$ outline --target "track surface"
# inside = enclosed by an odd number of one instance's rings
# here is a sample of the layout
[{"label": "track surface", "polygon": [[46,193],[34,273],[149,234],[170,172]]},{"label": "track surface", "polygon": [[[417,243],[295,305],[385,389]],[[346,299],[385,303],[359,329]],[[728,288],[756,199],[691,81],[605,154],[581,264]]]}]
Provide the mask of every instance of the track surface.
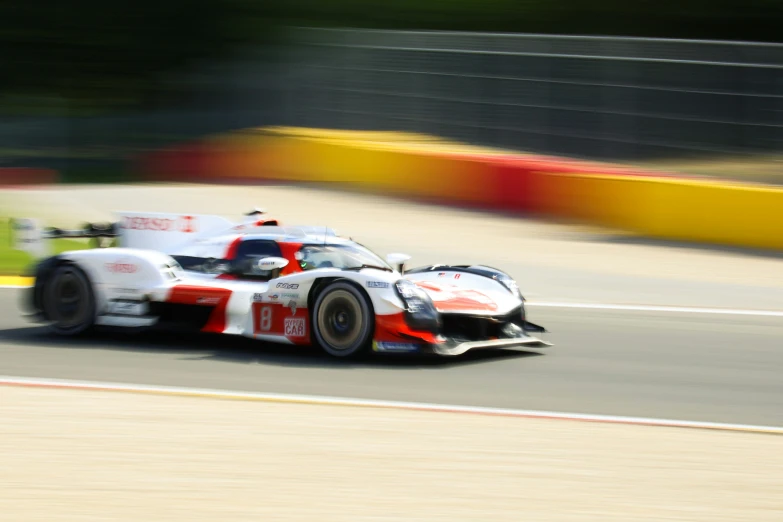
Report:
[{"label": "track surface", "polygon": [[[266,346],[239,339],[205,337],[152,339],[145,337],[102,336],[76,341],[58,340],[18,318],[18,290],[0,290],[0,373],[10,375],[339,396],[689,420],[783,426],[783,318],[745,316],[531,307],[531,319],[549,328],[554,346],[544,355],[476,353],[455,361],[376,357],[353,363],[332,360],[315,351]],[[778,256],[663,245],[562,226],[322,190],[280,187],[188,187],[138,186],[3,192],[0,202],[14,216],[42,217],[50,223],[68,227],[89,219],[110,219],[112,209],[216,213],[232,217],[256,205],[267,206],[289,224],[326,224],[380,252],[403,251],[413,255],[415,265],[436,262],[484,262],[510,272],[532,301],[620,303],[783,310],[783,262]]]},{"label": "track surface", "polygon": [[546,355],[480,351],[460,359],[427,359],[371,355],[357,362],[335,361],[314,350],[272,346],[241,339],[207,336],[161,338],[100,334],[76,341],[53,338],[40,328],[16,319],[13,305],[20,292],[6,289],[0,293],[0,367],[6,375],[60,378],[285,393],[311,394],[374,399],[412,401],[630,416],[661,417],[670,419],[783,426],[783,380],[779,374],[783,364],[783,321],[779,318],[723,316],[637,312],[531,309],[534,317],[554,330],[548,338],[556,344]]}]

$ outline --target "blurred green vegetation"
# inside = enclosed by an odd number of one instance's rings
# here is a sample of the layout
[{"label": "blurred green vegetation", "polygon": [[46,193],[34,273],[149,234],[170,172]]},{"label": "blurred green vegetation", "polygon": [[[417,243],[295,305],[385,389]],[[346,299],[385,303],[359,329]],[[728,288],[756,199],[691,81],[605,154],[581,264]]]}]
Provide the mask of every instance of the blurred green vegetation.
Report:
[{"label": "blurred green vegetation", "polygon": [[165,75],[178,72],[206,59],[222,57],[238,46],[248,43],[263,43],[269,34],[263,17],[259,15],[261,3],[242,0],[205,0],[173,1],[139,0],[126,4],[88,0],[55,1],[51,0],[3,0],[0,4],[0,51],[3,57],[3,74],[0,86],[0,104],[6,112],[23,114],[38,113],[74,116],[94,115],[109,107],[113,109],[132,109],[140,104],[149,107],[164,104],[177,94],[169,91]]},{"label": "blurred green vegetation", "polygon": [[166,81],[203,60],[227,58],[237,49],[279,41],[282,27],[290,25],[518,32],[783,41],[783,3],[779,0],[668,0],[631,2],[615,0],[419,0],[289,0],[278,2],[242,0],[137,1],[124,4],[93,0],[56,1],[52,0],[1,0],[0,5],[0,54],[3,58],[3,74],[0,80],[0,110],[7,114],[89,115],[114,110],[164,107],[182,95],[176,83]]},{"label": "blurred green vegetation", "polygon": [[[29,270],[35,265],[35,258],[27,252],[20,251],[13,248],[11,227],[9,222],[5,219],[0,221],[0,275],[9,275],[13,276],[22,275],[28,275]],[[55,254],[70,250],[79,250],[91,248],[95,245],[86,239],[56,239],[51,241],[51,253]]]}]

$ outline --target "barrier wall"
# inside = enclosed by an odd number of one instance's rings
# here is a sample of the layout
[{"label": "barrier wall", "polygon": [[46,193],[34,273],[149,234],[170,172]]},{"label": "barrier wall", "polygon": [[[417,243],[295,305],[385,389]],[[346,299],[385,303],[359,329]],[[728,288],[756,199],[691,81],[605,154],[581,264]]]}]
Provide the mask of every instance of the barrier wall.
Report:
[{"label": "barrier wall", "polygon": [[278,128],[245,130],[185,145],[178,149],[159,152],[145,158],[140,170],[147,179],[192,181],[256,180],[339,184],[352,189],[423,200],[594,224],[656,238],[768,249],[783,249],[783,190],[759,185],[719,183],[709,180],[549,157],[478,148],[421,135],[397,133],[377,133]]},{"label": "barrier wall", "polygon": [[18,186],[42,184],[53,184],[59,182],[60,177],[57,171],[46,169],[24,168],[0,168],[0,186]]}]

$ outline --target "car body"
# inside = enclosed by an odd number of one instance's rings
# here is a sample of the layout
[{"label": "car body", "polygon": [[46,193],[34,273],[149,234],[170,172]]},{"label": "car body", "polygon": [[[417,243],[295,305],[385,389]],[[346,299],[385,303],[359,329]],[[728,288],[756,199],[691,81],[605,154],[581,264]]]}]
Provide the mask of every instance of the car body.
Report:
[{"label": "car body", "polygon": [[35,268],[35,282],[28,292],[27,304],[32,318],[45,322],[59,335],[77,335],[93,327],[182,329],[243,337],[298,346],[316,345],[335,357],[347,357],[369,350],[378,352],[429,353],[452,357],[477,348],[529,349],[551,346],[531,333],[543,333],[545,329],[527,321],[524,299],[514,280],[502,271],[479,265],[430,265],[405,271],[406,254],[390,254],[385,260],[367,248],[324,227],[287,227],[255,210],[244,222],[234,223],[219,216],[124,212],[118,222],[103,228],[90,225],[85,231],[39,230],[29,225],[23,248],[39,248],[42,241],[52,237],[116,237],[119,246],[65,252],[57,255],[44,255]]}]

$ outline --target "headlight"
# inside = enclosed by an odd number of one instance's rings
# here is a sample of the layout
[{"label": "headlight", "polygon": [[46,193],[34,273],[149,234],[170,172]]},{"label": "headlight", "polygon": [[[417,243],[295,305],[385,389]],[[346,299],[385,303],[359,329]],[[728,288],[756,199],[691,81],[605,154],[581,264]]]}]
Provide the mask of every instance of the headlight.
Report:
[{"label": "headlight", "polygon": [[407,322],[411,328],[418,329],[437,331],[441,325],[440,316],[435,307],[429,295],[414,283],[408,280],[399,280],[395,285],[396,290],[406,307],[405,317]]}]

